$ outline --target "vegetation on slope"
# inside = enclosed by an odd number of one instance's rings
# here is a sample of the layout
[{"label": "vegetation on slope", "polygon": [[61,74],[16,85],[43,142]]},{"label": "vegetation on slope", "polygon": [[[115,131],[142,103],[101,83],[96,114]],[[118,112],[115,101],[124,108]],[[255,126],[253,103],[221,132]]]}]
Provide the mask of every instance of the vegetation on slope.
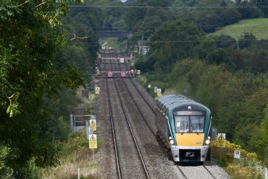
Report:
[{"label": "vegetation on slope", "polygon": [[237,40],[238,39],[242,37],[245,33],[249,33],[253,35],[259,40],[264,39],[268,39],[267,29],[268,27],[268,18],[259,18],[255,19],[252,19],[242,20],[237,23],[220,28],[215,32],[208,35],[214,35],[218,36],[222,34],[227,35]]}]

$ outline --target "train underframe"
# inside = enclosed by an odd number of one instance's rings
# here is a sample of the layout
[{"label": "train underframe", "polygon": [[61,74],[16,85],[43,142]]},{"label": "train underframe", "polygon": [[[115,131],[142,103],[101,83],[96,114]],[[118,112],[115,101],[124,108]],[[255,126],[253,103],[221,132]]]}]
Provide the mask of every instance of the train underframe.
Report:
[{"label": "train underframe", "polygon": [[209,146],[197,146],[193,147],[185,146],[176,146],[172,145],[170,149],[171,149],[172,159],[173,157],[174,162],[202,162],[206,161],[210,159],[210,153]]}]

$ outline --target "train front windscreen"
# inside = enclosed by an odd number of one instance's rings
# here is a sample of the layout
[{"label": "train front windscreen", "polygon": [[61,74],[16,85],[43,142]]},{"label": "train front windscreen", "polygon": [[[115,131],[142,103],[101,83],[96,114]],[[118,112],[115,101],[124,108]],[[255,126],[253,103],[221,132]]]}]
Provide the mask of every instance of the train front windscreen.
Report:
[{"label": "train front windscreen", "polygon": [[176,133],[203,133],[204,131],[205,117],[205,113],[201,111],[178,111],[174,113],[175,125],[176,129]]}]

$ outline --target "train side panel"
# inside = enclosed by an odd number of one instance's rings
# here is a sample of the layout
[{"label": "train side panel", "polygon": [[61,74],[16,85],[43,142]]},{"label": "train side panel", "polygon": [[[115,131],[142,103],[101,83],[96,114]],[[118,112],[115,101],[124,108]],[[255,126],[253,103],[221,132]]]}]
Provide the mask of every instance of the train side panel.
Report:
[{"label": "train side panel", "polygon": [[157,134],[168,148],[170,147],[169,141],[168,138],[169,133],[168,120],[162,113],[161,111],[157,110],[156,111],[156,127],[158,131],[157,130]]}]

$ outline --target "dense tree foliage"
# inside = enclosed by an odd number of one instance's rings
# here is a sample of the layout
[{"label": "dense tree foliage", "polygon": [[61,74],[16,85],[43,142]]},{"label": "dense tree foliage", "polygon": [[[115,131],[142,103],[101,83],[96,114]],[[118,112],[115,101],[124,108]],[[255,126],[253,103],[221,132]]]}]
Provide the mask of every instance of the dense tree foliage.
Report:
[{"label": "dense tree foliage", "polygon": [[261,10],[265,17],[268,17],[267,4],[268,6],[268,0],[252,0],[251,2],[255,4],[256,4],[257,7]]},{"label": "dense tree foliage", "polygon": [[62,49],[58,55],[60,59],[68,60],[71,63],[78,67],[81,72],[86,76],[88,76],[90,71],[92,71],[93,63],[94,64],[97,57],[97,52],[100,47],[98,42],[99,38],[97,37],[96,32],[102,25],[103,19],[102,21],[103,14],[100,9],[91,7],[93,4],[84,4],[82,5],[74,5],[70,7],[70,11],[68,15],[63,18],[63,27],[67,35],[68,40],[67,47]]},{"label": "dense tree foliage", "polygon": [[[80,71],[78,70],[79,66],[75,64],[70,59],[72,54],[64,55],[57,55],[66,39],[61,27],[60,22],[61,17],[67,13],[67,1],[63,0],[59,1],[52,0],[42,1],[7,0],[0,3],[0,69],[0,79],[1,77],[0,88],[0,178],[5,177],[6,174],[12,173],[14,178],[30,178],[27,168],[33,163],[37,166],[44,167],[58,164],[57,158],[59,147],[59,141],[64,138],[61,133],[64,132],[64,123],[57,110],[59,108],[60,98],[56,98],[56,94],[64,91],[65,88],[75,89],[79,86],[84,84]],[[73,52],[77,52],[80,50],[73,48]],[[88,41],[93,39],[88,37]],[[92,48],[92,52],[97,48]]]},{"label": "dense tree foliage", "polygon": [[194,22],[202,28],[204,32],[213,32],[219,28],[223,26],[235,23],[243,19],[255,18],[263,16],[263,11],[257,6],[255,2],[241,1],[235,1],[237,2],[229,1],[216,0],[210,1],[212,0],[198,1],[193,1],[175,0],[171,9],[176,12],[177,17],[184,19],[186,21]]},{"label": "dense tree foliage", "polygon": [[182,59],[186,57],[191,57],[196,46],[197,46],[199,38],[201,37],[201,33],[197,26],[193,24],[184,22],[180,20],[176,20],[174,21],[169,21],[161,26],[154,35],[151,36],[149,44],[151,51],[149,58],[156,59],[156,65],[166,71],[170,70],[175,61]]}]

